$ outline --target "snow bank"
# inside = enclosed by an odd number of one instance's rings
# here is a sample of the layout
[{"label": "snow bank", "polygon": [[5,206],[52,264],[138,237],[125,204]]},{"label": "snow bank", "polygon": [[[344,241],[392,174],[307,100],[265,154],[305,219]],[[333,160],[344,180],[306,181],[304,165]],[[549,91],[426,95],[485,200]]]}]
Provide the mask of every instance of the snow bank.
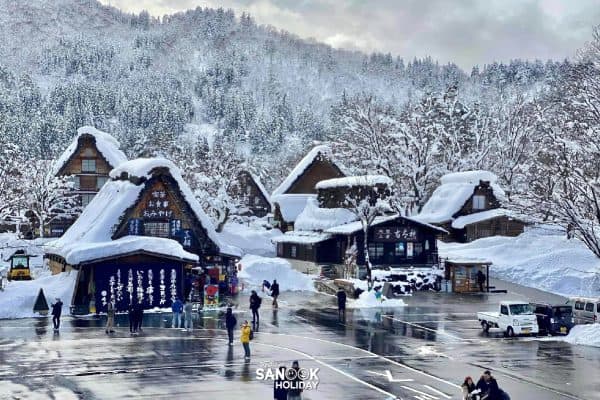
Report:
[{"label": "snow bank", "polygon": [[280,291],[315,291],[313,277],[302,273],[293,269],[287,260],[280,258],[274,258],[262,257],[254,255],[246,255],[241,260],[242,269],[237,276],[251,285],[256,286],[261,286],[264,279],[270,282],[276,279],[280,286]]},{"label": "snow bank", "polygon": [[590,324],[588,325],[578,325],[574,326],[566,337],[562,338],[562,340],[575,345],[582,345],[589,346],[600,347],[600,324]]},{"label": "snow bank", "polygon": [[393,185],[393,180],[387,176],[381,175],[365,175],[361,176],[354,176],[339,178],[329,179],[318,182],[315,187],[317,189],[325,189],[341,187],[366,186],[387,185],[388,187]]},{"label": "snow bank", "polygon": [[402,307],[406,305],[403,300],[399,299],[388,299],[382,295],[381,297],[382,301],[378,300],[375,296],[375,291],[365,292],[361,293],[358,299],[353,301],[349,301],[348,308],[375,308],[380,307],[384,308],[397,307]]},{"label": "snow bank", "polygon": [[67,272],[56,275],[51,275],[47,270],[45,275],[30,281],[10,281],[4,291],[0,291],[0,318],[23,318],[32,317],[38,315],[33,312],[33,307],[40,288],[43,289],[49,307],[56,297],[60,298],[63,303],[63,314],[69,314],[69,308],[72,298],[77,275],[77,271]]},{"label": "snow bank", "polygon": [[228,222],[220,233],[217,233],[222,243],[227,243],[241,249],[243,254],[253,254],[268,257],[273,257],[277,254],[275,246],[271,240],[276,237],[282,235],[281,231],[277,229],[267,229],[250,221],[250,225],[242,223],[232,222]]},{"label": "snow bank", "polygon": [[490,268],[490,275],[496,277],[519,284],[568,296],[583,296],[596,297],[600,295],[597,272],[600,268],[600,260],[589,251],[582,242],[576,239],[568,240],[562,230],[547,226],[541,226],[528,229],[522,234],[516,237],[492,237],[480,239],[467,244],[437,242],[441,258],[484,258],[489,260],[493,263]]},{"label": "snow bank", "polygon": [[295,230],[308,231],[321,231],[326,229],[356,221],[358,219],[356,215],[349,210],[342,208],[320,208],[316,198],[309,198],[304,209],[297,217],[294,224]]}]

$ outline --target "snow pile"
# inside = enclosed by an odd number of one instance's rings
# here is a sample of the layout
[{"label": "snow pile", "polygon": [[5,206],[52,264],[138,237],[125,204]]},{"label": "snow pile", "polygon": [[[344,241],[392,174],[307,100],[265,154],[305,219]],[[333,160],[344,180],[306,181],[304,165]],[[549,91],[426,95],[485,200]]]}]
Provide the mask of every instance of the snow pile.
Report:
[{"label": "snow pile", "polygon": [[249,224],[233,222],[226,223],[222,231],[217,234],[223,243],[227,243],[241,249],[244,254],[254,254],[267,257],[276,255],[276,249],[272,241],[273,238],[283,235],[279,229],[266,229],[253,221],[250,221]]},{"label": "snow pile", "polygon": [[114,137],[107,133],[90,126],[83,126],[78,129],[78,134],[71,143],[54,164],[53,171],[53,175],[56,175],[60,170],[69,160],[77,150],[79,139],[82,135],[92,135],[95,139],[96,147],[105,159],[113,168],[128,160],[123,152],[119,149],[120,145],[118,141]]},{"label": "snow pile", "polygon": [[315,187],[317,189],[327,189],[341,187],[370,186],[381,185],[387,185],[388,187],[393,185],[393,180],[387,176],[381,175],[364,175],[362,176],[354,176],[339,178],[329,179],[318,182]]},{"label": "snow pile", "polygon": [[33,312],[33,307],[39,291],[42,287],[49,307],[56,297],[60,298],[63,303],[63,313],[68,315],[78,271],[66,272],[55,275],[50,275],[50,271],[46,271],[45,275],[30,281],[12,281],[8,283],[4,291],[0,291],[0,318],[23,318],[32,317],[38,315]]},{"label": "snow pile", "polygon": [[600,268],[600,260],[577,239],[567,239],[563,230],[547,226],[542,226],[529,229],[517,237],[490,237],[463,244],[438,242],[440,257],[445,258],[485,258],[493,263],[490,267],[490,274],[496,277],[527,286],[549,291],[568,296],[588,296],[592,297],[600,295],[597,272]]},{"label": "snow pile", "polygon": [[358,217],[352,212],[343,208],[320,208],[316,199],[314,198],[309,198],[303,211],[296,218],[294,226],[295,230],[308,231],[321,231],[326,229],[356,221]]},{"label": "snow pile", "polygon": [[313,148],[293,169],[279,186],[273,191],[272,196],[281,195],[285,194],[296,181],[309,167],[319,155],[323,156],[330,159],[332,153],[330,147],[325,145],[320,145]]},{"label": "snow pile", "polygon": [[566,337],[562,338],[566,342],[577,345],[584,345],[589,346],[600,347],[600,324],[589,324],[587,325],[578,325],[574,326]]},{"label": "snow pile", "polygon": [[280,291],[315,291],[313,277],[302,273],[293,269],[287,260],[280,258],[274,258],[262,257],[254,255],[246,255],[241,260],[242,269],[237,276],[253,286],[261,286],[264,280],[271,282],[276,279],[280,286]]},{"label": "snow pile", "polygon": [[441,179],[441,185],[435,190],[430,198],[424,206],[421,212],[416,218],[419,220],[430,223],[442,223],[452,220],[452,216],[461,209],[465,203],[474,192],[475,187],[479,185],[480,181],[489,181],[494,194],[501,203],[506,199],[505,193],[497,183],[498,177],[489,171],[465,171],[444,175]]},{"label": "snow pile", "polygon": [[402,307],[406,305],[403,300],[399,299],[388,299],[382,295],[380,300],[377,299],[375,295],[375,291],[366,291],[361,293],[358,299],[353,301],[349,302],[348,307],[351,308],[375,308],[380,307],[384,308],[397,307]]}]

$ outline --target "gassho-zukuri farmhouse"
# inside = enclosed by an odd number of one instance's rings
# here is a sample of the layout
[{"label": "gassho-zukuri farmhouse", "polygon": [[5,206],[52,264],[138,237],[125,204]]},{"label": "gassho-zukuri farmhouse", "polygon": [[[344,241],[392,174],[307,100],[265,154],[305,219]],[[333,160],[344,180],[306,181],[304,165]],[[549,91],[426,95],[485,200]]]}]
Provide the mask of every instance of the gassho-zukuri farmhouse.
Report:
[{"label": "gassho-zukuri farmhouse", "polygon": [[108,300],[114,298],[116,310],[126,310],[132,302],[142,303],[145,308],[168,307],[176,297],[181,298],[187,297],[191,288],[184,283],[192,269],[199,266],[209,269],[219,269],[219,276],[235,275],[235,259],[240,256],[239,249],[220,243],[213,225],[181,176],[179,169],[171,162],[165,159],[136,159],[122,164],[110,172],[110,179],[91,200],[81,215],[62,237],[50,244],[45,254],[53,274],[76,269],[78,276],[73,297],[73,312],[85,314],[105,311]]}]

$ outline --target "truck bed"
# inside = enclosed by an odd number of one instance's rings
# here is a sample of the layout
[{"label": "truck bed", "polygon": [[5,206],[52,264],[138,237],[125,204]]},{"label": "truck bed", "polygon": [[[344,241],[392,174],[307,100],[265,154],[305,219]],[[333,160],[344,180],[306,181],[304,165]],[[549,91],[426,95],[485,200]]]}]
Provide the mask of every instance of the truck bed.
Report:
[{"label": "truck bed", "polygon": [[491,321],[497,322],[501,313],[497,312],[490,311],[488,312],[478,312],[477,314],[478,320],[482,320]]}]

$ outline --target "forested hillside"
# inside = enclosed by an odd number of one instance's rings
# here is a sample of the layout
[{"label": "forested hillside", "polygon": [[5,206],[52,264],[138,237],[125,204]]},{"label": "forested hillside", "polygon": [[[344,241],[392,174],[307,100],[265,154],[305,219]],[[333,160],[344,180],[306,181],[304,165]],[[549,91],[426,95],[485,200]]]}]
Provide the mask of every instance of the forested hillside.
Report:
[{"label": "forested hillside", "polygon": [[[462,72],[455,64],[440,65],[433,59],[405,60],[402,55],[353,53],[302,39],[274,27],[258,26],[248,14],[236,15],[230,10],[201,8],[160,18],[127,14],[92,0],[0,0],[0,135],[6,172],[28,160],[56,158],[82,125],[93,125],[116,136],[129,157],[161,154],[177,162],[198,191],[215,198],[224,196],[214,185],[228,185],[232,171],[221,166],[243,164],[260,174],[269,189],[276,185],[300,156],[316,141],[334,142],[334,151],[351,173],[383,173],[395,179],[398,208],[416,213],[445,172],[477,168],[497,173],[514,202],[534,210],[540,219],[557,219],[576,234],[598,227],[600,216],[597,200],[599,107],[598,36],[577,60],[495,62]],[[222,173],[207,172],[218,164]],[[3,206],[3,216],[15,211]]]}]

